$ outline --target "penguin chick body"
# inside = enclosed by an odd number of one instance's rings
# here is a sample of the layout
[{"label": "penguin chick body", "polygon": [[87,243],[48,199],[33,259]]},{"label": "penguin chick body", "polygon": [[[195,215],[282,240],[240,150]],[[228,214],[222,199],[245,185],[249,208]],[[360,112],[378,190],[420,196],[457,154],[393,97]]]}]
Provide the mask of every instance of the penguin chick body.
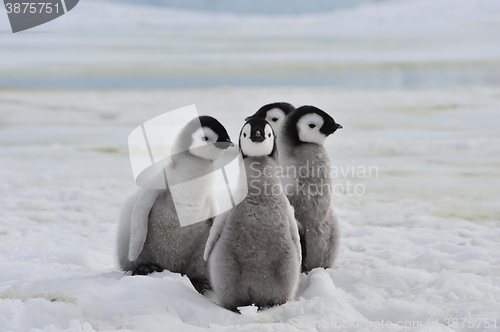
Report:
[{"label": "penguin chick body", "polygon": [[[269,104],[263,106],[255,113],[251,116],[247,117],[245,120],[255,117],[264,119],[269,122],[272,127],[276,137],[278,137],[282,126],[285,119],[288,115],[295,111],[295,107],[289,103],[283,102],[277,102]],[[307,252],[307,248],[305,242],[304,228],[298,220],[297,223],[301,244],[301,249],[303,257]],[[279,160],[280,146],[280,141],[278,138],[277,142],[277,148],[278,158]]]},{"label": "penguin chick body", "polygon": [[288,198],[295,211],[295,217],[302,227],[301,235],[302,251],[302,271],[307,272],[318,267],[329,268],[333,265],[338,253],[340,238],[340,232],[337,218],[334,213],[331,202],[332,196],[332,181],[330,173],[330,161],[326,150],[323,146],[324,140],[342,126],[336,123],[327,113],[313,106],[302,106],[286,117],[283,123],[278,141],[280,148],[280,153],[279,157],[280,165],[286,172],[281,180]]},{"label": "penguin chick body", "polygon": [[248,193],[244,200],[232,209],[216,217],[206,245],[204,257],[208,260],[211,283],[218,303],[226,309],[238,312],[237,307],[255,304],[260,309],[282,304],[293,297],[300,272],[300,246],[297,225],[293,215],[293,210],[282,190],[280,180],[276,175],[276,147],[271,126],[264,119],[252,118],[244,125],[240,135],[240,147],[244,162],[248,187]]},{"label": "penguin chick body", "polygon": [[[216,119],[206,116],[202,116],[193,120],[182,129],[172,148],[172,158],[165,168],[168,181],[166,189],[141,189],[126,201],[121,212],[118,233],[117,250],[119,266],[123,271],[131,271],[133,275],[144,275],[154,272],[159,272],[165,269],[188,276],[196,290],[202,293],[210,287],[207,264],[203,259],[203,250],[213,222],[212,218],[197,223],[182,227],[179,221],[179,212],[185,219],[200,220],[200,216],[215,215],[217,211],[216,199],[212,196],[213,168],[212,161],[218,159],[231,144],[225,128]],[[177,190],[175,202],[169,185],[180,184],[182,191]],[[194,186],[186,181],[198,178]]]}]

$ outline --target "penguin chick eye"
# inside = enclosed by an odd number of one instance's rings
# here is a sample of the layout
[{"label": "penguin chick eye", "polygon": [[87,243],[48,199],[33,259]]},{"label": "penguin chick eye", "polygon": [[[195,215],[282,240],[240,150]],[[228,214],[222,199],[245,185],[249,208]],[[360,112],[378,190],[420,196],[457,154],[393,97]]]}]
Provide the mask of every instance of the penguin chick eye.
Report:
[{"label": "penguin chick eye", "polygon": [[270,134],[269,132],[268,137],[271,137],[271,133]]},{"label": "penguin chick eye", "polygon": [[246,133],[243,134],[244,138],[248,137],[247,136]]},{"label": "penguin chick eye", "polygon": [[317,126],[314,124],[309,124],[310,129],[311,128],[315,128]]},{"label": "penguin chick eye", "polygon": [[272,118],[273,123],[274,122],[278,121],[278,118]]},{"label": "penguin chick eye", "polygon": [[206,136],[203,136],[202,139],[203,141],[207,141],[210,139]]}]

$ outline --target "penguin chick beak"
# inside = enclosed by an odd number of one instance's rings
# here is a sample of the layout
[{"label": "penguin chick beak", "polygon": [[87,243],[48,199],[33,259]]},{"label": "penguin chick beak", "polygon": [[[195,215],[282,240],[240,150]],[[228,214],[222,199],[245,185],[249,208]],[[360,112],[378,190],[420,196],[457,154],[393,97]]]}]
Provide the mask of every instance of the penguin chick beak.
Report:
[{"label": "penguin chick beak", "polygon": [[325,126],[321,129],[321,132],[327,136],[334,133],[337,129],[341,129],[343,128],[340,124],[336,123],[332,123]]},{"label": "penguin chick beak", "polygon": [[257,130],[255,134],[250,137],[251,141],[254,142],[262,142],[266,139],[264,135],[263,136],[259,130]]},{"label": "penguin chick beak", "polygon": [[250,138],[252,141],[253,142],[263,142],[266,138],[266,136],[261,134],[260,130],[258,130],[250,136]]},{"label": "penguin chick beak", "polygon": [[229,140],[225,140],[227,141],[218,141],[214,143],[215,146],[220,149],[226,149],[230,147],[232,147],[235,145]]},{"label": "penguin chick beak", "polygon": [[261,136],[251,136],[250,138],[252,142],[259,142],[259,143],[264,141],[265,139],[265,137]]}]

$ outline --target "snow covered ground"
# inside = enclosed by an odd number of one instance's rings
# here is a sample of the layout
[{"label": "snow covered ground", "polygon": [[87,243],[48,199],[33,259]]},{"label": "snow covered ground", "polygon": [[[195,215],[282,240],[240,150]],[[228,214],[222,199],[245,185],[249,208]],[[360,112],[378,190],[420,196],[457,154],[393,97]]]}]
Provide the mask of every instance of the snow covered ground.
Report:
[{"label": "snow covered ground", "polygon": [[[207,328],[214,331],[327,331],[343,323],[350,330],[401,331],[406,329],[393,325],[376,328],[383,321],[404,324],[423,324],[422,332],[430,322],[440,322],[435,331],[482,331],[481,319],[489,319],[490,331],[500,331],[500,176],[499,91],[494,88],[389,90],[348,90],[325,88],[216,88],[195,90],[103,91],[65,91],[18,89],[0,89],[0,152],[2,164],[0,171],[0,330],[88,331],[125,329],[147,331],[200,331]],[[349,173],[334,180],[346,190],[333,198],[342,228],[342,247],[335,268],[302,275],[296,298],[285,305],[259,313],[253,308],[244,309],[242,316],[231,313],[213,303],[213,295],[199,296],[185,277],[167,271],[144,277],[126,275],[118,271],[114,249],[119,207],[135,188],[127,152],[127,136],[137,125],[163,112],[195,102],[200,113],[214,115],[227,127],[231,137],[236,138],[244,117],[262,105],[273,100],[286,100],[298,105],[312,103],[330,112],[344,128],[327,140],[332,164]],[[472,318],[474,329],[446,327],[453,319]],[[370,166],[377,167],[371,178],[360,177],[358,172]],[[363,186],[365,193],[360,196],[353,191],[354,185]],[[355,177],[348,167],[355,167]],[[498,328],[492,328],[496,318]]]}]

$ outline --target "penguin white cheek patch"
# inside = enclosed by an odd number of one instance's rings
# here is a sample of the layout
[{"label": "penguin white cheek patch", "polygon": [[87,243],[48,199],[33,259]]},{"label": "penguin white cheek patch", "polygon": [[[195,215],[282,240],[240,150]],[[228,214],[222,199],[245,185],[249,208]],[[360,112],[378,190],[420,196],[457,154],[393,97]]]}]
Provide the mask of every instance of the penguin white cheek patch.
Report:
[{"label": "penguin white cheek patch", "polygon": [[242,139],[241,141],[241,145],[243,153],[248,156],[251,157],[268,156],[266,155],[272,154],[271,153],[273,149],[273,141],[271,141],[268,137],[265,141],[261,142],[253,142],[249,139]]},{"label": "penguin white cheek patch", "polygon": [[273,132],[270,126],[268,125],[264,128],[264,132],[265,140],[261,142],[255,142],[251,140],[250,136],[251,128],[250,124],[246,124],[241,133],[240,139],[241,149],[246,156],[253,157],[266,156],[271,154],[273,150],[274,146],[274,137]]},{"label": "penguin white cheek patch", "polygon": [[[129,154],[133,173],[136,184],[140,187],[147,189],[169,189],[181,227],[207,220],[234,207],[241,202],[248,192],[248,187],[246,183],[246,175],[241,156],[237,147],[222,149],[215,146],[218,135],[212,130],[201,126],[195,104],[166,113],[147,121],[132,131],[128,138]],[[191,131],[186,138],[180,134],[187,128]]]},{"label": "penguin white cheek patch", "polygon": [[297,123],[297,129],[300,141],[308,143],[314,143],[322,146],[327,136],[320,132],[320,128],[322,127],[324,122],[323,118],[319,115],[315,113],[311,113],[303,116]]},{"label": "penguin white cheek patch", "polygon": [[266,120],[270,123],[275,133],[278,133],[281,127],[282,122],[286,115],[285,114],[281,109],[275,108],[276,109],[272,109],[267,112]]},{"label": "penguin white cheek patch", "polygon": [[217,148],[214,144],[217,140],[218,136],[211,128],[204,127],[197,130],[191,135],[191,139],[192,143],[189,149],[193,155],[194,155],[207,160],[214,161],[220,158],[224,154],[225,150]]}]

